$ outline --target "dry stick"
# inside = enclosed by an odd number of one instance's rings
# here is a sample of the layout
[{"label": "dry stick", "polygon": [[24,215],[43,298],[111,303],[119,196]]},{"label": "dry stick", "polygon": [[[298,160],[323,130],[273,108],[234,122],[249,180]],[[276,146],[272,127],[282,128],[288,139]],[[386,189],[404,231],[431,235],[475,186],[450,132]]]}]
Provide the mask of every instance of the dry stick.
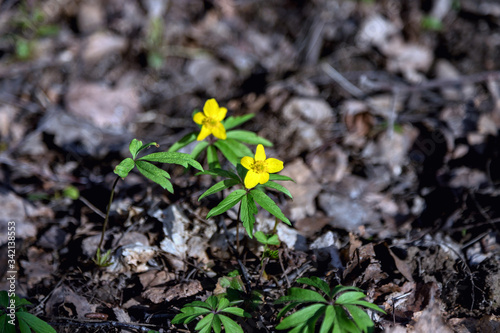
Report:
[{"label": "dry stick", "polygon": [[152,324],[132,323],[126,323],[115,321],[104,321],[86,320],[82,320],[70,318],[61,317],[57,317],[53,319],[60,320],[64,320],[67,322],[51,322],[48,324],[55,326],[59,326],[68,325],[81,327],[92,328],[101,328],[112,327],[131,330],[134,330],[142,332],[147,332],[153,328],[157,328],[157,326]]}]

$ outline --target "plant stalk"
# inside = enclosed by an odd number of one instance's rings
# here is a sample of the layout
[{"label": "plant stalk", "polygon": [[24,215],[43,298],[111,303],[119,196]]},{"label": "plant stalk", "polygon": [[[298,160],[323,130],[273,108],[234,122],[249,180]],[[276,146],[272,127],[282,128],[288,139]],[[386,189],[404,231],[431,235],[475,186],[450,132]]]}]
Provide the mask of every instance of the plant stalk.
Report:
[{"label": "plant stalk", "polygon": [[116,186],[118,181],[120,178],[118,175],[112,186],[112,188],[108,204],[105,219],[103,225],[100,242],[99,241],[98,249],[100,249],[104,240],[105,233],[109,219],[109,215],[111,206],[113,200],[115,189]]}]

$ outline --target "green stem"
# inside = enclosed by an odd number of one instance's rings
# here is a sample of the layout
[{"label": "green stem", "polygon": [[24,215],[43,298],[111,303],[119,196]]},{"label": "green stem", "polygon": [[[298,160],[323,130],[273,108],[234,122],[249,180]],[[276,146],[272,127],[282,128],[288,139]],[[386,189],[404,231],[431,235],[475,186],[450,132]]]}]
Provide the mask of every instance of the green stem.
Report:
[{"label": "green stem", "polygon": [[239,227],[240,221],[242,224],[240,215],[241,213],[241,201],[238,210],[238,215],[237,213],[238,218],[236,232],[236,250],[238,257],[240,253],[239,252]]},{"label": "green stem", "polygon": [[98,249],[100,249],[104,240],[105,233],[109,219],[109,215],[112,202],[114,196],[115,188],[120,177],[118,175],[114,182],[112,188],[109,201],[108,204],[105,218],[102,230],[101,237],[98,247]]}]

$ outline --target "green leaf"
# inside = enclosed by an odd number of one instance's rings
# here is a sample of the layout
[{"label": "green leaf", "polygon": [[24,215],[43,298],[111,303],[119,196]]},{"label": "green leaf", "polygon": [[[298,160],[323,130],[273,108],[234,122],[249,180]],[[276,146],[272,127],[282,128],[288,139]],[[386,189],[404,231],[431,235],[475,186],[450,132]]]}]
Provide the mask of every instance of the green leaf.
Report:
[{"label": "green leaf", "polygon": [[363,310],[357,307],[357,306],[345,304],[344,306],[349,312],[352,318],[356,325],[360,328],[363,333],[367,333],[369,331],[374,328],[374,324],[369,315]]},{"label": "green leaf", "polygon": [[324,281],[317,277],[313,276],[314,277],[308,278],[306,277],[297,279],[297,283],[307,284],[308,285],[317,288],[322,291],[328,296],[330,292],[330,288],[328,284]]},{"label": "green leaf", "polygon": [[212,310],[215,310],[217,306],[218,302],[218,298],[215,296],[209,296],[205,302],[209,305]]},{"label": "green leaf", "polygon": [[243,309],[235,307],[228,307],[222,310],[224,311],[221,312],[232,314],[241,317],[245,317],[250,318],[251,316],[251,315],[243,310]]},{"label": "green leaf", "polygon": [[216,314],[213,319],[211,325],[215,333],[221,333],[222,328],[221,325],[220,315]]},{"label": "green leaf", "polygon": [[283,319],[280,324],[276,326],[276,329],[281,330],[287,329],[293,327],[302,325],[307,324],[307,321],[312,318],[317,317],[319,311],[319,315],[326,310],[326,305],[322,304],[313,304],[298,311]]},{"label": "green leaf", "polygon": [[348,286],[337,285],[331,290],[330,295],[332,298],[336,295],[343,292],[348,291],[362,291],[361,289],[353,286]]},{"label": "green leaf", "polygon": [[56,333],[55,329],[53,328],[48,324],[44,321],[31,314],[27,312],[16,312],[16,317],[20,320],[22,320],[26,322],[35,332],[40,333]]},{"label": "green leaf", "polygon": [[217,310],[215,311],[219,312],[223,310],[228,307],[230,303],[229,300],[223,297],[219,299],[219,304],[218,302]]},{"label": "green leaf", "polygon": [[175,152],[156,152],[158,153],[153,153],[140,158],[139,160],[164,163],[177,164],[184,166],[186,169],[190,165],[199,170],[203,171],[202,166],[188,154]]},{"label": "green leaf", "polygon": [[269,181],[265,183],[264,182],[263,186],[274,189],[281,192],[285,194],[289,197],[293,199],[292,195],[291,195],[290,191],[283,186],[273,181]]},{"label": "green leaf", "polygon": [[279,240],[278,235],[274,234],[267,235],[265,234],[261,231],[257,231],[255,234],[257,241],[265,245],[274,245],[278,246],[280,245],[280,241]]},{"label": "green leaf", "polygon": [[138,140],[134,138],[130,143],[129,146],[129,150],[134,160],[135,160],[136,157],[139,150],[142,146],[142,141]]},{"label": "green leaf", "polygon": [[18,326],[20,333],[31,333],[31,330],[29,326],[25,321],[18,318]]},{"label": "green leaf", "polygon": [[1,292],[0,290],[0,311],[4,310],[1,307],[6,308],[9,306],[9,297],[7,291],[3,290]]},{"label": "green leaf", "polygon": [[199,201],[205,197],[209,195],[213,194],[228,188],[240,183],[240,181],[239,180],[231,179],[227,179],[217,183],[211,187],[200,196],[198,200]]},{"label": "green leaf", "polygon": [[195,141],[197,137],[197,133],[195,132],[191,132],[183,137],[178,141],[173,144],[168,150],[170,152],[176,152],[180,149]]},{"label": "green leaf", "polygon": [[219,318],[224,326],[224,329],[226,333],[233,333],[231,332],[238,333],[242,333],[244,332],[240,326],[240,325],[235,322],[235,321],[228,317],[223,315],[219,315]]},{"label": "green leaf", "polygon": [[347,315],[345,311],[342,307],[338,306],[334,306],[336,314],[336,316],[335,317],[338,323],[336,326],[338,325],[342,332],[346,332],[359,333],[360,331],[359,329],[354,323]]},{"label": "green leaf", "polygon": [[227,138],[233,139],[242,142],[255,145],[261,144],[265,146],[272,147],[273,145],[270,141],[257,135],[256,133],[250,131],[242,130],[235,130],[227,132]]},{"label": "green leaf", "polygon": [[349,304],[363,306],[371,309],[375,311],[380,312],[386,314],[386,312],[381,308],[377,305],[363,300],[357,300],[359,301],[354,301]]},{"label": "green leaf", "polygon": [[234,145],[231,144],[226,141],[228,140],[219,140],[214,143],[214,144],[221,152],[226,158],[228,161],[234,165],[236,165],[240,162],[241,158],[245,155],[241,155],[234,149]]},{"label": "green leaf", "polygon": [[250,192],[257,203],[263,208],[277,218],[289,225],[291,225],[291,222],[287,219],[289,218],[285,217],[281,210],[274,201],[270,198],[263,192],[259,190],[255,190],[250,191]]},{"label": "green leaf", "polygon": [[[211,328],[212,326],[212,322],[214,318],[214,314],[213,313],[209,313],[203,318],[199,321],[195,327],[195,330],[203,331],[204,327],[206,330],[206,327]],[[211,331],[206,331],[209,332]]]},{"label": "green leaf", "polygon": [[249,192],[241,199],[240,218],[250,238],[252,238],[253,234],[253,230],[255,222],[255,215],[258,211],[253,199],[251,192]]},{"label": "green leaf", "polygon": [[325,315],[319,333],[329,333],[332,329],[334,324],[335,316],[335,310],[333,305],[328,305],[325,311]]},{"label": "green leaf", "polygon": [[273,180],[284,181],[291,181],[296,182],[293,179],[287,176],[276,174],[270,174],[269,180],[275,181]]},{"label": "green leaf", "polygon": [[207,160],[209,168],[210,169],[221,168],[220,162],[218,157],[217,155],[217,151],[215,147],[216,146],[210,145],[207,150]]},{"label": "green leaf", "polygon": [[335,303],[336,304],[344,305],[345,304],[352,304],[352,302],[357,301],[366,297],[365,293],[352,291],[350,292],[346,292],[336,298]]},{"label": "green leaf", "polygon": [[134,168],[135,164],[134,160],[130,158],[127,158],[123,160],[115,167],[114,172],[116,174],[120,177],[122,178],[126,178],[130,171]]},{"label": "green leaf", "polygon": [[195,146],[190,154],[194,159],[197,159],[203,150],[209,146],[209,143],[206,141],[201,141]]},{"label": "green leaf", "polygon": [[232,192],[207,214],[207,219],[213,216],[219,215],[225,212],[229,209],[235,205],[245,196],[246,192],[245,190],[241,189],[240,190],[236,190]]},{"label": "green leaf", "polygon": [[323,303],[328,303],[328,301],[319,293],[315,291],[307,289],[291,287],[288,291],[287,295],[281,297],[274,302],[277,304],[282,303],[290,301],[304,303],[310,302]]},{"label": "green leaf", "polygon": [[229,117],[222,121],[222,123],[225,127],[226,131],[242,124],[253,118],[256,114],[246,114],[248,115],[238,116],[233,116]]},{"label": "green leaf", "polygon": [[14,325],[10,325],[8,322],[9,319],[5,313],[4,315],[0,316],[0,332],[9,333],[16,333],[16,330]]},{"label": "green leaf", "polygon": [[236,170],[238,175],[242,180],[245,179],[246,175],[248,171],[248,170],[239,163],[236,166]]},{"label": "green leaf", "polygon": [[232,179],[239,180],[239,179],[238,175],[233,172],[220,169],[216,168],[216,169],[205,170],[205,171],[196,173],[196,176],[203,175],[219,176]]},{"label": "green leaf", "polygon": [[170,176],[165,170],[161,169],[146,161],[139,160],[135,162],[140,173],[144,175],[147,178],[153,181],[158,184],[163,188],[168,190],[171,193],[173,193],[173,186],[169,180]]},{"label": "green leaf", "polygon": [[[296,307],[298,305],[302,303],[300,302],[292,302],[287,305],[281,310],[279,312],[277,315],[278,320],[279,319],[282,317],[292,309]],[[274,304],[283,303],[281,302],[277,302],[280,300],[278,300],[274,302],[276,303]]]}]

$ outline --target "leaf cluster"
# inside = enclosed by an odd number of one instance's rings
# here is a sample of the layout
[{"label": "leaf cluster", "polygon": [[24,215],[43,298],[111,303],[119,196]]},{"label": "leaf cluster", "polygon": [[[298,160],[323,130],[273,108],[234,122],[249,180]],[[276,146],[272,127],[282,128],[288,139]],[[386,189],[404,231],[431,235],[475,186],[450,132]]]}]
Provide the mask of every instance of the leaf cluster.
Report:
[{"label": "leaf cluster", "polygon": [[149,154],[142,157],[138,157],[138,154],[142,151],[152,146],[158,147],[158,143],[152,142],[144,145],[141,140],[133,139],[128,147],[133,158],[126,158],[119,163],[114,169],[114,173],[124,179],[134,167],[137,167],[138,171],[147,178],[158,184],[163,188],[173,193],[173,187],[170,181],[171,177],[169,173],[153,164],[151,163],[154,162],[176,164],[181,165],[187,168],[191,166],[203,172],[202,166],[188,154],[175,152],[158,152]]},{"label": "leaf cluster", "polygon": [[[198,142],[191,152],[191,156],[196,159],[205,150],[207,150],[207,160],[209,169],[220,168],[220,162],[218,157],[217,150],[221,152],[224,157],[231,163],[236,166],[243,156],[249,156],[253,155],[252,151],[245,144],[250,144],[254,145],[261,144],[265,146],[272,146],[272,143],[268,140],[259,136],[253,132],[245,130],[231,130],[234,128],[246,122],[254,117],[254,113],[242,116],[229,117],[222,121],[226,131],[227,138],[224,140],[218,140],[211,144],[205,140]],[[174,152],[182,148],[195,141],[197,137],[197,132],[193,132],[188,134],[170,147],[169,151]]]},{"label": "leaf cluster", "polygon": [[172,321],[172,324],[188,324],[198,317],[203,316],[201,320],[200,319],[195,327],[195,330],[201,333],[209,333],[213,330],[215,333],[220,333],[223,325],[225,332],[243,333],[241,326],[227,315],[232,315],[249,318],[251,316],[241,308],[231,306],[230,302],[227,298],[223,297],[210,296],[206,301],[195,301],[185,305],[181,310],[181,313],[176,315]]},{"label": "leaf cluster", "polygon": [[[27,311],[26,305],[27,306],[32,304],[25,299],[21,299],[16,295],[14,296],[15,304],[15,317],[18,323],[17,327],[20,333],[29,333],[33,331],[36,333],[56,333],[55,329],[45,322]],[[8,309],[10,302],[9,294],[5,291],[0,291],[0,332],[9,333],[16,333],[16,327],[8,322],[12,319],[8,315],[10,309]]]},{"label": "leaf cluster", "polygon": [[372,332],[374,328],[374,324],[369,315],[360,306],[386,314],[381,308],[374,304],[363,300],[366,296],[359,288],[339,285],[331,289],[326,282],[317,277],[301,278],[296,281],[315,288],[319,291],[309,289],[299,288],[290,288],[287,295],[279,298],[275,304],[291,302],[283,308],[278,315],[279,319],[292,309],[301,305],[309,304],[283,319],[275,328],[279,330],[292,329],[288,332],[295,333],[314,333],[317,321],[320,317],[324,316],[319,333],[326,333],[330,332],[337,333],[363,333]]},{"label": "leaf cluster", "polygon": [[[253,230],[255,222],[255,217],[258,211],[256,203],[275,217],[289,225],[291,225],[290,221],[283,213],[279,207],[263,190],[263,188],[270,188],[281,192],[292,198],[291,193],[283,186],[275,182],[275,180],[293,180],[289,177],[275,174],[269,174],[269,181],[252,189],[239,189],[235,190],[229,194],[215,207],[208,212],[207,218],[219,215],[225,212],[240,202],[239,212],[240,218],[250,238],[253,238]],[[211,187],[198,198],[200,200],[209,195],[219,192],[235,185],[240,184],[244,187],[244,180],[247,170],[239,164],[237,164],[237,173],[230,171],[219,169],[212,169],[198,173],[198,175],[205,174],[227,178],[217,183]]]}]

